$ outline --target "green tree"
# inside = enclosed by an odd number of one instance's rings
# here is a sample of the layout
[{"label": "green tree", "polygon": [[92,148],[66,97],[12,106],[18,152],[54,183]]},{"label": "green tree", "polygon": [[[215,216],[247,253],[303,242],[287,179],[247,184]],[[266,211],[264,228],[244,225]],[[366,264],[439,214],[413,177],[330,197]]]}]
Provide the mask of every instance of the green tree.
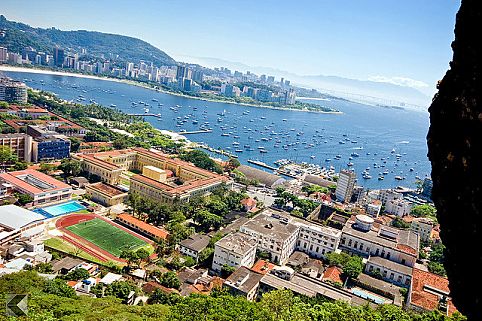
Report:
[{"label": "green tree", "polygon": [[201,168],[215,172],[221,174],[222,170],[221,166],[219,165],[204,152],[200,150],[192,150],[182,153],[180,156],[181,159],[192,163],[196,166]]},{"label": "green tree", "polygon": [[64,280],[57,278],[50,281],[48,281],[43,290],[47,293],[62,297],[73,298],[77,296],[74,289],[67,285],[65,280]]},{"label": "green tree", "polygon": [[208,231],[212,228],[216,229],[220,227],[222,223],[223,219],[221,217],[206,210],[202,210],[198,212],[197,212],[193,218],[194,221],[199,224],[200,228],[204,231]]},{"label": "green tree", "polygon": [[77,176],[81,173],[82,169],[80,161],[75,160],[71,159],[63,159],[58,167],[58,169],[62,170],[64,173],[65,177],[72,176]]},{"label": "green tree", "polygon": [[402,229],[406,229],[410,228],[410,224],[404,221],[402,218],[397,217],[391,222],[392,226],[398,228]]},{"label": "green tree", "polygon": [[146,249],[142,248],[136,251],[136,255],[138,259],[143,261],[149,258],[150,254],[149,253]]},{"label": "green tree", "polygon": [[163,273],[159,279],[160,284],[169,288],[173,288],[177,289],[179,288],[181,284],[179,279],[176,273],[172,271],[168,271],[168,272]]},{"label": "green tree", "polygon": [[10,164],[16,162],[17,160],[17,156],[12,153],[12,149],[8,146],[0,145],[0,165],[5,168],[6,164]]},{"label": "green tree", "polygon": [[446,276],[446,271],[442,263],[431,261],[428,263],[428,270],[433,273],[438,275],[445,276]]},{"label": "green tree", "polygon": [[18,203],[23,206],[27,204],[32,202],[33,201],[33,197],[28,194],[18,194],[17,197]]},{"label": "green tree", "polygon": [[362,258],[357,256],[353,256],[344,264],[343,269],[343,273],[347,276],[353,279],[356,279],[361,272],[363,271],[363,267]]},{"label": "green tree", "polygon": [[422,205],[418,205],[413,207],[411,211],[411,215],[417,217],[436,217],[436,208],[433,206],[428,204],[424,204]]},{"label": "green tree", "polygon": [[125,281],[116,281],[106,287],[104,291],[104,295],[107,296],[113,296],[120,299],[124,302],[126,302],[131,291],[138,292],[138,288],[133,284],[129,282]]},{"label": "green tree", "polygon": [[17,161],[13,166],[13,170],[17,171],[20,170],[24,170],[28,168],[28,163],[27,163],[23,161]]},{"label": "green tree", "polygon": [[77,268],[67,273],[63,278],[66,280],[74,280],[76,281],[88,279],[90,276],[90,274],[86,269],[82,268]]},{"label": "green tree", "polygon": [[52,164],[48,163],[41,163],[40,166],[39,171],[40,171],[47,174],[51,174],[56,168],[56,166]]}]

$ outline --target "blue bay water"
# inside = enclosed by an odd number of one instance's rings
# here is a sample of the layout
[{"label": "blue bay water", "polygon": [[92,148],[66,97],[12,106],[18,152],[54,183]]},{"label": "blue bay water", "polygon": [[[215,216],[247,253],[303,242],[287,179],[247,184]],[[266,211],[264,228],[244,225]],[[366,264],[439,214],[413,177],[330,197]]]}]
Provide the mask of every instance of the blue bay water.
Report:
[{"label": "blue bay water", "polygon": [[[185,135],[190,141],[203,142],[215,148],[225,149],[237,155],[242,163],[247,163],[247,159],[260,160],[272,166],[275,160],[286,158],[299,162],[313,163],[325,167],[334,166],[337,171],[347,167],[348,162],[353,162],[353,169],[357,172],[359,184],[371,189],[394,187],[400,185],[413,187],[417,176],[423,178],[430,174],[430,164],[427,158],[426,136],[429,124],[428,113],[403,110],[387,109],[338,100],[313,102],[340,110],[344,114],[325,114],[271,109],[205,101],[170,95],[123,83],[92,79],[64,76],[18,72],[4,72],[10,77],[25,81],[28,86],[56,93],[59,97],[68,100],[75,100],[82,94],[87,104],[91,98],[98,103],[106,106],[115,105],[119,109],[127,113],[144,113],[143,107],[138,102],[142,101],[149,104],[149,112],[162,115],[161,119],[150,117],[144,117],[157,128],[179,132],[183,130],[191,131],[196,130],[202,125],[214,131],[208,133]],[[368,168],[372,179],[363,179],[361,173]],[[385,170],[389,171],[384,180],[377,180],[378,175]],[[403,181],[395,180],[395,176],[406,177]],[[360,155],[349,160],[352,153],[356,153]],[[381,168],[374,168],[374,163],[385,166]],[[395,154],[401,154],[400,161],[396,160]],[[170,107],[180,105],[177,112]],[[335,155],[342,155],[340,160],[335,159]],[[268,152],[261,154],[260,148]]]}]

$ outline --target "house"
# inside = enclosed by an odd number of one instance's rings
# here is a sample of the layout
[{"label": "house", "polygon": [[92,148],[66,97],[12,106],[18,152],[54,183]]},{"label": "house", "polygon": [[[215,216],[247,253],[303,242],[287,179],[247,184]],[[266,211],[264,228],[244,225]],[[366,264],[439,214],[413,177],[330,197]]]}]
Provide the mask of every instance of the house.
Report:
[{"label": "house", "polygon": [[114,282],[119,281],[123,279],[123,277],[122,275],[109,272],[98,282],[105,284],[105,285],[109,285],[113,283]]},{"label": "house", "polygon": [[257,292],[259,285],[259,283],[263,275],[253,271],[243,265],[234,272],[228,277],[224,283],[224,287],[228,289],[231,294],[236,295],[240,295],[244,297],[250,301],[254,301],[257,296]]},{"label": "house", "polygon": [[247,212],[255,212],[256,210],[257,202],[255,199],[251,198],[246,198],[241,201],[241,205],[243,206],[243,210]]},{"label": "house", "polygon": [[251,267],[251,270],[260,274],[264,274],[263,275],[270,272],[275,266],[274,264],[264,260],[260,259]]},{"label": "house", "polygon": [[52,268],[53,272],[62,274],[66,274],[70,271],[85,262],[79,259],[69,257],[65,257],[57,261],[52,261]]},{"label": "house", "polygon": [[301,269],[301,273],[308,276],[312,278],[319,278],[319,276],[323,274],[323,269],[324,271],[323,265],[321,261],[316,259],[310,259],[308,263],[304,265]]},{"label": "house", "polygon": [[256,253],[256,240],[252,237],[243,233],[238,232],[231,234],[229,234],[215,243],[215,250],[212,265],[212,269],[215,271],[220,272],[225,265],[237,268],[241,266],[245,266],[249,268],[254,265]]},{"label": "house", "polygon": [[425,271],[415,268],[413,270],[411,284],[407,298],[407,307],[420,312],[439,310],[442,314],[450,316],[457,310],[452,301],[450,295],[449,282],[447,278]]},{"label": "house", "polygon": [[209,236],[200,234],[192,234],[188,239],[182,240],[179,244],[179,251],[184,255],[189,256],[193,258],[197,261],[201,252],[208,246],[211,238]]},{"label": "house", "polygon": [[193,293],[198,294],[209,294],[214,288],[221,289],[224,280],[218,277],[214,276],[208,276],[208,269],[195,269],[187,267],[178,273],[178,277],[181,282],[179,294],[183,296],[187,296]]},{"label": "house", "polygon": [[286,264],[296,269],[301,269],[301,267],[308,263],[310,259],[308,255],[302,252],[298,251],[294,251],[289,258]]},{"label": "house", "polygon": [[340,267],[335,266],[331,266],[327,268],[323,274],[322,280],[325,281],[336,283],[342,285],[344,282],[341,276],[342,276],[343,272]]}]

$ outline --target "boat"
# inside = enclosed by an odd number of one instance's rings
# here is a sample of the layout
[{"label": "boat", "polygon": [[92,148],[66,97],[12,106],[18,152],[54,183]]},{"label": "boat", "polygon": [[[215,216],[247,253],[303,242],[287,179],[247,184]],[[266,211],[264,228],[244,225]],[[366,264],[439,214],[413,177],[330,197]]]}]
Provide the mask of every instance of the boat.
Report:
[{"label": "boat", "polygon": [[351,162],[347,163],[347,166],[351,166],[355,165]]},{"label": "boat", "polygon": [[384,176],[380,176],[379,175],[378,180],[384,180]]},{"label": "boat", "polygon": [[112,108],[118,107],[114,104],[111,104],[110,107],[114,107]]},{"label": "boat", "polygon": [[317,157],[313,155],[310,156],[311,159],[315,159]]},{"label": "boat", "polygon": [[235,152],[240,153],[244,152],[243,151],[242,149],[236,149]]},{"label": "boat", "polygon": [[393,177],[397,180],[403,180],[403,177],[399,176],[398,176]]}]

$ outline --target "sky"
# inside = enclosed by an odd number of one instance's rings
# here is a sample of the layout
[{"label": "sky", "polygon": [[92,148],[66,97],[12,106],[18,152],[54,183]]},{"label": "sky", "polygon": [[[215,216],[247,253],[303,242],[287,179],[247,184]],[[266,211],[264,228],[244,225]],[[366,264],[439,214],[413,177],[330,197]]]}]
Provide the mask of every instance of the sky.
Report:
[{"label": "sky", "polygon": [[435,88],[436,81],[442,78],[452,57],[451,45],[456,13],[460,5],[460,0],[333,0],[329,1],[321,0],[244,0],[240,1],[214,0],[195,1],[187,0],[140,0],[134,1],[118,0],[114,1],[98,0],[69,1],[49,0],[38,1],[24,0],[20,6],[18,0],[1,0],[0,12],[10,20],[19,21],[38,27],[54,27],[65,30],[83,29],[134,36],[149,42],[175,58],[186,61],[186,57],[212,57],[254,66],[272,67],[302,75],[332,75],[365,80],[384,81],[419,88]]}]

